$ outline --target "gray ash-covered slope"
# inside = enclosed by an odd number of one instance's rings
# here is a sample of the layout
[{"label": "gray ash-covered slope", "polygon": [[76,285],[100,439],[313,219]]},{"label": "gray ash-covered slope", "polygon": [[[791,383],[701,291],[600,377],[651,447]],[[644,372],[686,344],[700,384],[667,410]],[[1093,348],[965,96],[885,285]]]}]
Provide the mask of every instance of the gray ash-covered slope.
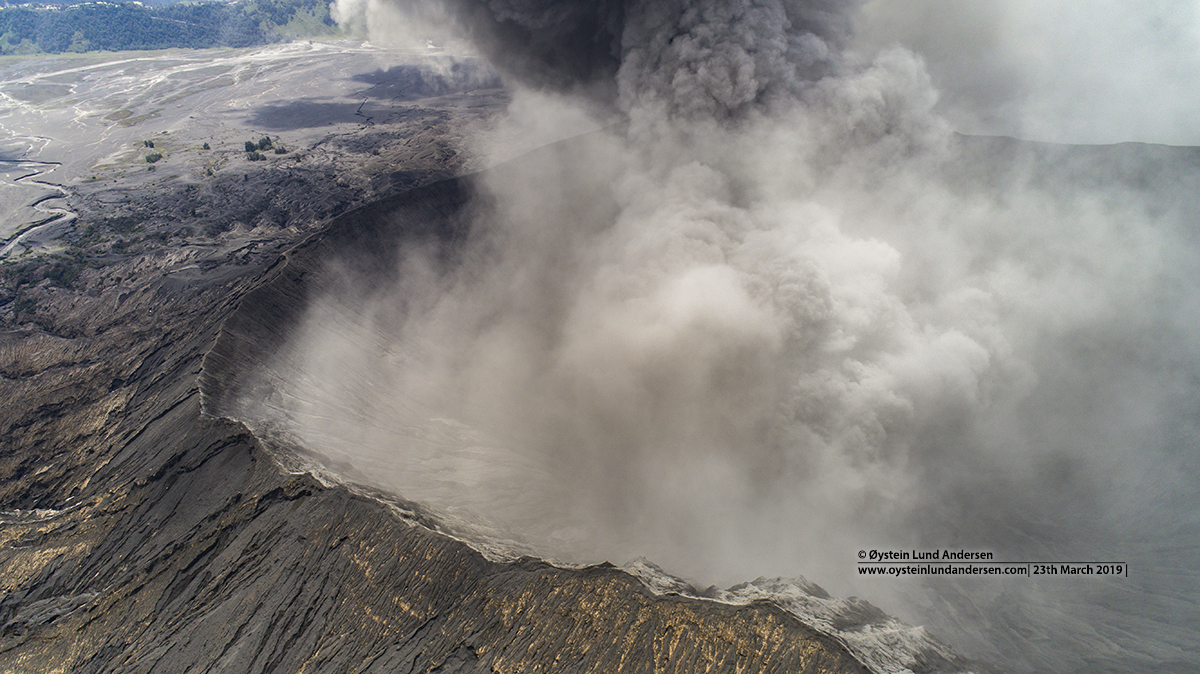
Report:
[{"label": "gray ash-covered slope", "polygon": [[202,365],[226,318],[225,344],[254,317],[266,318],[287,306],[265,302],[273,289],[287,288],[304,270],[290,262],[333,241],[371,246],[373,225],[398,223],[388,213],[435,215],[462,203],[460,181],[431,186],[342,217],[279,263],[266,254],[204,266],[180,277],[147,273],[62,306],[41,328],[3,334],[2,364],[7,403],[0,428],[0,491],[4,512],[0,527],[0,671],[146,672],[751,671],[865,672],[844,647],[767,602],[737,607],[681,597],[657,597],[632,576],[607,566],[564,571],[533,560],[497,565],[458,542],[406,521],[393,507],[301,475],[285,475],[243,426],[202,413],[199,379],[219,380],[221,353],[210,354],[204,378]]}]

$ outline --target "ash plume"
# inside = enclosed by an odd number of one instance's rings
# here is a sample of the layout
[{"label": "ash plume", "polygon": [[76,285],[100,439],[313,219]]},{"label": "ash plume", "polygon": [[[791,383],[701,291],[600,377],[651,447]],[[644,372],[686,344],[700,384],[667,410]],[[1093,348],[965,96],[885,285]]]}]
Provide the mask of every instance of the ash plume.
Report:
[{"label": "ash plume", "polygon": [[[449,265],[439,251],[408,247],[395,283],[362,277],[351,258],[329,266],[337,291],[318,300],[271,368],[283,374],[282,409],[248,411],[380,486],[462,517],[463,526],[521,540],[538,553],[577,563],[643,556],[703,583],[802,573],[841,595],[861,594],[910,620],[931,623],[966,651],[1021,671],[1084,668],[1100,643],[1119,669],[1186,660],[1199,634],[1183,615],[1200,584],[1170,549],[1197,529],[1195,382],[1200,380],[1195,155],[1130,147],[1123,154],[959,137],[936,111],[939,95],[919,55],[898,46],[866,56],[850,49],[857,2],[585,2],[445,0],[390,7],[468,41],[501,71],[515,92],[509,118],[475,151],[507,159],[514,128],[549,140],[580,134],[504,163],[481,176],[471,236]],[[853,574],[857,550],[922,547],[987,549],[1003,560],[1122,558],[1146,571],[1127,582],[1016,581],[867,583]]]},{"label": "ash plume", "polygon": [[[675,0],[656,2],[609,0],[598,2],[563,2],[559,0],[421,0],[396,6],[402,21],[442,35],[465,40],[510,77],[534,88],[577,92],[585,91],[609,104],[616,104],[627,111],[647,97],[675,112],[727,117],[782,96],[794,96],[800,84],[828,74],[851,36],[851,13],[859,2],[843,0],[747,0],[743,2]],[[345,0],[336,12],[345,22],[370,25],[370,15],[384,10],[380,6]]]}]

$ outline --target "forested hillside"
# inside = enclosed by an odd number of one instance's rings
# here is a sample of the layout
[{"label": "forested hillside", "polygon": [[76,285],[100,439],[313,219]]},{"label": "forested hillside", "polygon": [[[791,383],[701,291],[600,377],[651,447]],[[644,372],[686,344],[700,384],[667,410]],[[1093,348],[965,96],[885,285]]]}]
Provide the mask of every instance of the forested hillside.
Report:
[{"label": "forested hillside", "polygon": [[337,29],[325,0],[251,0],[247,2],[180,3],[150,8],[141,4],[96,2],[54,7],[42,6],[0,7],[0,53],[8,54],[102,50],[139,50],[178,47],[194,48],[255,46],[298,36],[334,33]]}]

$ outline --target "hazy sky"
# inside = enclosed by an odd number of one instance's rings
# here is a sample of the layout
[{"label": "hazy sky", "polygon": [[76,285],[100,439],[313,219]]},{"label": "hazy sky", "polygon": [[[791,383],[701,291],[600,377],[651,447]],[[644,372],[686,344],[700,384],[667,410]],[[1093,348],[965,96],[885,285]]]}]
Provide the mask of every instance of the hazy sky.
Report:
[{"label": "hazy sky", "polygon": [[1191,0],[1088,0],[869,0],[858,23],[859,47],[868,48],[900,42],[923,55],[936,85],[942,92],[941,110],[963,132],[1006,134],[1032,139],[1077,143],[1137,141],[1185,145],[1200,145],[1200,4]]}]

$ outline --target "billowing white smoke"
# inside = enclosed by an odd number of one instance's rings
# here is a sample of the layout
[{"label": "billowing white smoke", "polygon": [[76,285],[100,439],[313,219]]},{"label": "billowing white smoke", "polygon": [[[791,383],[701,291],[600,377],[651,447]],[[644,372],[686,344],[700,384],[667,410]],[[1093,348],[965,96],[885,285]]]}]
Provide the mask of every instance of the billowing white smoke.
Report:
[{"label": "billowing white smoke", "polygon": [[[490,171],[475,230],[456,269],[445,270],[428,251],[409,250],[394,288],[356,277],[353,259],[332,270],[344,286],[316,304],[277,368],[300,368],[283,395],[290,431],[304,444],[353,467],[361,478],[524,542],[540,553],[579,562],[644,556],[705,583],[802,572],[839,593],[859,593],[903,611],[895,583],[865,586],[853,576],[858,549],[985,548],[1008,560],[1090,559],[1145,554],[1123,542],[1188,510],[1196,491],[1177,471],[1195,476],[1191,396],[1197,370],[1197,259],[1185,200],[1164,188],[1150,200],[1126,184],[1077,184],[1030,170],[988,176],[987,153],[955,136],[932,110],[938,100],[920,58],[898,47],[865,61],[844,50],[848,10],[811,10],[815,3],[627,3],[614,98],[621,123]],[[980,583],[939,596],[925,618],[950,611],[960,590],[979,605],[1037,594],[1042,625],[1056,622],[1066,634],[1046,637],[1058,651],[1093,609],[1062,609],[1097,588]],[[517,91],[513,126],[561,130],[561,120],[604,126],[571,97]],[[1052,655],[985,642],[964,626],[963,644],[1021,666],[1044,665]],[[1170,651],[1195,635],[1169,636]]]}]

